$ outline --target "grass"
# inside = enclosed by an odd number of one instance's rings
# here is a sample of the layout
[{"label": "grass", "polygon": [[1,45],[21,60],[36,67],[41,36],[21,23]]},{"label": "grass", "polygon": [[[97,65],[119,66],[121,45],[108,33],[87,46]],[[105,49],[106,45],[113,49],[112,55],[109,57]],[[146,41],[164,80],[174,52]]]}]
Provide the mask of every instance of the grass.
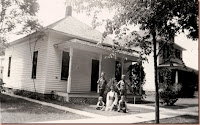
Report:
[{"label": "grass", "polygon": [[18,123],[37,122],[51,121],[58,120],[69,120],[76,119],[87,118],[87,117],[76,114],[69,112],[67,112],[50,107],[41,105],[42,104],[38,104],[21,99],[16,98],[6,95],[1,94],[1,97],[5,98],[5,102],[2,102],[1,105],[1,123]]},{"label": "grass", "polygon": [[[160,104],[160,107],[164,108],[175,109],[182,109],[190,107],[194,107],[199,105],[198,102],[199,102],[198,97],[198,93],[196,92],[194,97],[192,98],[179,98],[175,104],[176,105],[170,106],[168,106],[164,104],[162,104],[164,105]],[[147,104],[148,105],[153,106],[155,105],[154,101],[155,103],[155,99],[154,95],[148,95],[145,99],[145,101],[143,102],[150,102],[145,104]],[[146,103],[142,103],[144,104]]]},{"label": "grass", "polygon": [[[198,116],[186,115],[181,115],[183,116],[179,116],[171,118],[162,119],[161,118],[160,123],[165,123],[170,124],[168,123],[178,124],[182,123],[187,124],[198,124],[199,122],[199,117]],[[148,121],[141,124],[148,123],[155,123],[154,119],[153,121]]]},{"label": "grass", "polygon": [[64,106],[76,109],[83,111],[84,111],[97,114],[105,116],[116,116],[127,115],[141,113],[145,113],[152,112],[155,110],[140,108],[128,107],[129,111],[128,109],[129,112],[128,113],[124,113],[115,111],[104,111],[96,110],[96,105],[82,104],[75,104],[67,102],[61,102],[54,100],[48,100],[48,102],[56,104],[63,106]]},{"label": "grass", "polygon": [[[71,113],[56,109],[51,107],[45,106],[31,102],[29,102],[25,100],[16,98],[6,95],[0,94],[2,96],[6,99],[5,102],[1,103],[1,122],[4,123],[15,123],[36,122],[50,121],[59,120],[70,120],[74,119],[89,118],[87,117],[76,114]],[[129,107],[129,113],[110,112],[104,111],[100,111],[95,109],[95,105],[81,104],[75,104],[67,102],[62,102],[54,100],[45,100],[48,102],[80,110],[97,114],[105,116],[115,116],[126,115],[142,113],[154,112],[154,110],[141,108]],[[159,105],[163,108],[178,109],[182,109],[190,107],[198,106],[198,99],[197,97],[195,98],[182,98],[177,101],[175,106],[171,106]],[[176,117],[172,118],[162,119],[161,118],[160,123],[199,123],[198,116],[184,115]],[[153,101],[154,97],[148,97],[146,100],[136,103],[139,104],[149,105],[154,106],[154,102]],[[149,121],[147,122],[143,122],[146,123],[154,123],[154,121]]]}]

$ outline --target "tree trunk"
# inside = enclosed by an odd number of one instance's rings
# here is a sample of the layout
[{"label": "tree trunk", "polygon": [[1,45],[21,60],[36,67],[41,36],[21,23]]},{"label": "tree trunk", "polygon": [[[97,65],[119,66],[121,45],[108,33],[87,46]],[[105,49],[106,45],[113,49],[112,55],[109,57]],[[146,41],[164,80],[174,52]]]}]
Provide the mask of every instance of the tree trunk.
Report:
[{"label": "tree trunk", "polygon": [[158,123],[159,123],[159,95],[158,88],[157,73],[157,56],[156,47],[157,49],[156,44],[156,35],[155,28],[152,33],[153,41],[153,46],[154,50],[153,48],[154,52],[154,68],[155,82],[155,122]]}]

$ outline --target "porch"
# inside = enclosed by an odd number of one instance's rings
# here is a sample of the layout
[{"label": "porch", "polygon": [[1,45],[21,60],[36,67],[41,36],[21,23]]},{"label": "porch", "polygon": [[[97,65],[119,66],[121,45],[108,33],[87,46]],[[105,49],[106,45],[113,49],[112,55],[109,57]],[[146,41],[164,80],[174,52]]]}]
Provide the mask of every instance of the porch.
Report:
[{"label": "porch", "polygon": [[122,74],[126,74],[127,70],[127,67],[133,63],[131,62],[136,62],[139,56],[137,53],[129,54],[131,53],[122,52],[118,54],[116,59],[106,58],[111,52],[112,50],[111,46],[107,45],[100,45],[96,43],[89,42],[76,39],[72,39],[68,41],[67,41],[57,44],[54,45],[55,48],[69,53],[69,64],[68,77],[66,81],[67,86],[65,91],[59,92],[58,90],[57,93],[58,95],[66,97],[65,101],[71,101],[76,102],[78,99],[79,103],[81,101],[93,100],[91,102],[95,99],[95,103],[98,97],[98,90],[97,81],[101,72],[103,71],[106,72],[105,77],[108,83],[111,78],[116,77],[115,72],[116,72],[116,68],[119,63],[120,67],[120,75],[118,79],[120,79]]},{"label": "porch", "polygon": [[[57,99],[60,101],[72,102],[74,103],[81,104],[79,103],[84,104],[93,104],[95,105],[97,103],[98,99],[99,96],[97,92],[77,92],[67,93],[61,92],[57,92],[56,95],[57,95]],[[132,93],[128,93],[127,96],[127,102],[135,104],[137,101],[141,101],[141,95],[133,95]]]}]

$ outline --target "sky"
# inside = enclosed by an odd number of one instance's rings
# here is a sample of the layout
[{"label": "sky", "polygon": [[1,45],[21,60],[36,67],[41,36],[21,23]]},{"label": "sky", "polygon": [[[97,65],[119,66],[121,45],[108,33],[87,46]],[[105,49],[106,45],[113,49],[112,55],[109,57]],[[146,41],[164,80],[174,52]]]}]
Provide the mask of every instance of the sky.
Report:
[{"label": "sky", "polygon": [[[64,18],[65,14],[65,10],[66,6],[65,4],[65,0],[38,0],[39,6],[40,4],[40,9],[37,15],[39,20],[40,20],[42,25],[46,26],[62,18]],[[188,66],[195,69],[198,69],[198,41],[192,41],[191,39],[187,39],[187,37],[183,33],[175,37],[175,43],[176,43],[186,49],[187,50],[183,52],[183,61],[185,62],[186,66]],[[89,25],[91,25],[92,17],[88,17],[86,14],[82,13],[77,13],[73,11],[72,14],[72,16],[81,21]],[[99,20],[104,19],[111,18],[113,14],[114,13],[110,13],[106,10],[102,10],[104,11],[99,15]],[[101,27],[97,27],[97,30],[103,32],[104,28],[102,25]]]}]

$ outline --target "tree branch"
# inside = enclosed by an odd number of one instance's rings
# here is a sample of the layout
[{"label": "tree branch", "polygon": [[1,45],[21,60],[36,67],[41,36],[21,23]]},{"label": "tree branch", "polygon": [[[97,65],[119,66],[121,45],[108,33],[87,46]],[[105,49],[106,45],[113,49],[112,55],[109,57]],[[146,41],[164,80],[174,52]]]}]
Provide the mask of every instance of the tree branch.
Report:
[{"label": "tree branch", "polygon": [[165,41],[165,42],[158,51],[157,56],[156,54],[156,59],[158,56],[161,52],[165,45],[166,45],[167,41]]}]

